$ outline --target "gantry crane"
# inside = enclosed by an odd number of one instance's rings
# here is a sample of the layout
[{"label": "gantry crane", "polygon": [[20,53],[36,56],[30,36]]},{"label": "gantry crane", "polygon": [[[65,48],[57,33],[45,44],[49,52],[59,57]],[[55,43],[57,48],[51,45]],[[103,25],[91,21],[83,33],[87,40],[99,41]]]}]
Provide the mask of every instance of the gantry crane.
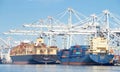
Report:
[{"label": "gantry crane", "polygon": [[[6,34],[27,35],[36,35],[47,36],[49,41],[49,45],[51,45],[53,40],[51,39],[55,37],[55,36],[59,37],[57,36],[62,36],[63,38],[61,39],[67,39],[62,41],[66,41],[67,42],[63,42],[64,46],[67,46],[62,48],[70,48],[68,47],[72,45],[73,38],[72,40],[74,34],[75,35],[86,35],[84,34],[91,36],[89,35],[96,36],[97,36],[97,31],[98,33],[99,29],[103,36],[104,36],[110,41],[112,41],[112,36],[116,37],[114,38],[119,38],[120,34],[120,28],[118,27],[114,27],[109,25],[119,25],[120,23],[120,18],[117,17],[119,16],[116,16],[108,11],[109,10],[104,10],[102,14],[97,15],[93,14],[91,16],[87,17],[80,13],[76,11],[71,8],[68,8],[67,10],[59,14],[58,15],[58,19],[57,17],[55,18],[51,16],[48,16],[48,18],[43,20],[42,19],[30,24],[26,24],[22,25],[26,28],[26,27],[35,28],[32,30],[17,30],[19,29],[11,30],[10,31],[5,33]],[[69,20],[65,20],[66,17],[68,17],[67,19]],[[38,30],[34,30],[37,28],[39,28]],[[77,20],[79,21],[76,21]]]},{"label": "gantry crane", "polygon": [[10,37],[6,40],[2,38],[0,38],[0,58],[2,59],[2,63],[11,63],[10,52],[11,47],[10,42]]}]

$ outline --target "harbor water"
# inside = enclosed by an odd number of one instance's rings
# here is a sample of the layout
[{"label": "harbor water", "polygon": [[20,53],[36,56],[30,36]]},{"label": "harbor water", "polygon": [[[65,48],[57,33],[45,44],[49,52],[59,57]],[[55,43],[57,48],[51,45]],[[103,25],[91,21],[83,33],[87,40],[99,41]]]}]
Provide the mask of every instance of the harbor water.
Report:
[{"label": "harbor water", "polygon": [[0,67],[0,72],[102,72],[100,71],[105,72],[120,72],[120,66],[80,66],[66,65],[22,65],[8,64],[1,64]]}]

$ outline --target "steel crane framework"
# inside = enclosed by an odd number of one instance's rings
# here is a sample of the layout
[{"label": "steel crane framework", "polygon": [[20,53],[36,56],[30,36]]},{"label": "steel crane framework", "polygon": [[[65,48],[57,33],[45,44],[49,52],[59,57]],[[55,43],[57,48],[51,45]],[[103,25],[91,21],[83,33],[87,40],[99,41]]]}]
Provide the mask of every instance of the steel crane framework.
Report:
[{"label": "steel crane framework", "polygon": [[[89,38],[97,36],[98,34],[105,37],[109,40],[109,46],[113,46],[116,47],[120,46],[120,41],[119,43],[120,35],[120,30],[119,26],[120,24],[120,20],[119,16],[112,13],[107,10],[104,10],[101,14],[95,15],[97,14],[93,14],[89,16],[86,16],[78,12],[71,8],[69,8],[59,14],[53,17],[51,16],[49,16],[45,19],[41,19],[33,23],[27,24],[23,24],[24,30],[19,29],[9,30],[8,32],[4,32],[4,34],[11,35],[26,35],[41,36],[46,37],[48,41],[48,45],[52,45],[56,43],[57,41],[62,44],[62,48],[68,48],[73,44],[74,41],[76,45],[77,43],[78,45],[81,37],[79,36],[83,36],[88,37],[83,39],[89,39]],[[25,28],[30,28],[33,30],[28,30]],[[60,40],[59,38],[61,38],[61,42]],[[57,38],[59,39],[56,39]]]}]

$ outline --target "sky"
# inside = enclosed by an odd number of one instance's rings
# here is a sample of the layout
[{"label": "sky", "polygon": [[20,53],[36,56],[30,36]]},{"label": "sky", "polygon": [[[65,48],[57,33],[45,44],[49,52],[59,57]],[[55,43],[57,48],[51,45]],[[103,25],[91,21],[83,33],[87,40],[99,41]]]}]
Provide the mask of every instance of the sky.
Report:
[{"label": "sky", "polygon": [[68,8],[72,8],[77,11],[87,16],[89,16],[89,15],[94,13],[98,14],[102,12],[102,11],[107,9],[112,12],[118,15],[120,15],[120,0],[0,0],[0,38],[4,38],[8,36],[10,35],[7,35],[7,36],[2,34],[4,32],[6,32],[10,30],[11,29],[18,29],[16,28],[20,29],[24,23],[31,23],[42,18],[46,18],[48,16],[54,16],[62,12]]}]

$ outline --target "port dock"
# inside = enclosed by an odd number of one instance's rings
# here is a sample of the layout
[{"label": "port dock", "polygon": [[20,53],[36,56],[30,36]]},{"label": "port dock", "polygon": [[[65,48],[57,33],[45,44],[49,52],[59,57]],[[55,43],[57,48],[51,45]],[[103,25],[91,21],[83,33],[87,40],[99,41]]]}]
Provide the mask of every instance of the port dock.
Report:
[{"label": "port dock", "polygon": [[[48,55],[50,54],[51,56],[52,57],[56,59],[57,54],[56,52],[58,52],[63,49],[69,49],[71,46],[76,45],[91,45],[92,42],[93,48],[95,49],[89,49],[89,53],[90,52],[94,54],[100,54],[100,55],[99,59],[103,53],[106,54],[106,53],[114,55],[113,61],[115,61],[115,57],[116,55],[120,55],[120,29],[119,25],[120,23],[120,19],[115,15],[109,11],[107,10],[105,10],[99,14],[91,14],[90,16],[86,16],[82,14],[71,8],[67,8],[66,10],[54,17],[52,16],[46,16],[48,17],[44,19],[40,19],[32,23],[24,24],[23,23],[23,28],[25,29],[11,29],[7,32],[3,32],[4,35],[10,36],[10,37],[5,39],[1,38],[0,37],[1,45],[0,50],[1,56],[1,60],[5,58],[6,60],[7,61],[3,63],[11,62],[10,55],[13,49],[13,48],[18,47],[22,49],[17,49],[14,51],[13,52],[14,55],[17,55],[19,53],[25,52],[24,53],[25,55],[29,54],[29,56],[30,60],[32,56],[30,56],[33,52],[33,54],[39,54],[40,56],[38,57],[45,57],[44,59],[48,60]],[[44,41],[39,39],[37,42],[36,39],[37,37],[41,37],[45,40]],[[92,40],[93,39],[98,37],[103,37],[99,39],[94,39],[98,41],[95,41],[91,42]],[[50,48],[50,46],[57,46],[58,48],[59,49],[54,48]],[[94,45],[94,43],[99,41],[103,41],[98,44]],[[21,37],[21,40],[17,41],[17,39],[20,39]],[[25,44],[27,45],[21,45],[21,43]],[[49,57],[49,59],[53,61],[55,60],[51,59]],[[26,39],[22,39],[22,35],[24,38]],[[117,62],[117,65],[119,65],[119,62]],[[42,54],[43,52],[44,50],[44,54]],[[104,40],[102,39],[106,39],[107,40]],[[80,54],[79,52],[76,53]],[[45,44],[42,43],[45,42]],[[7,55],[5,54],[6,52],[7,54]],[[20,54],[18,55],[19,57],[20,55]],[[104,44],[101,43],[106,43]],[[98,46],[95,45],[100,45]],[[40,61],[39,58],[38,60]],[[102,59],[101,62],[102,64]],[[105,41],[107,42],[103,42]],[[30,47],[29,45],[30,43]],[[87,51],[86,53],[88,53]],[[32,49],[33,48],[35,49]],[[46,48],[48,49],[45,49]],[[97,49],[99,50],[96,50]],[[32,51],[33,50],[35,51]],[[36,58],[37,60],[37,57]]]}]

